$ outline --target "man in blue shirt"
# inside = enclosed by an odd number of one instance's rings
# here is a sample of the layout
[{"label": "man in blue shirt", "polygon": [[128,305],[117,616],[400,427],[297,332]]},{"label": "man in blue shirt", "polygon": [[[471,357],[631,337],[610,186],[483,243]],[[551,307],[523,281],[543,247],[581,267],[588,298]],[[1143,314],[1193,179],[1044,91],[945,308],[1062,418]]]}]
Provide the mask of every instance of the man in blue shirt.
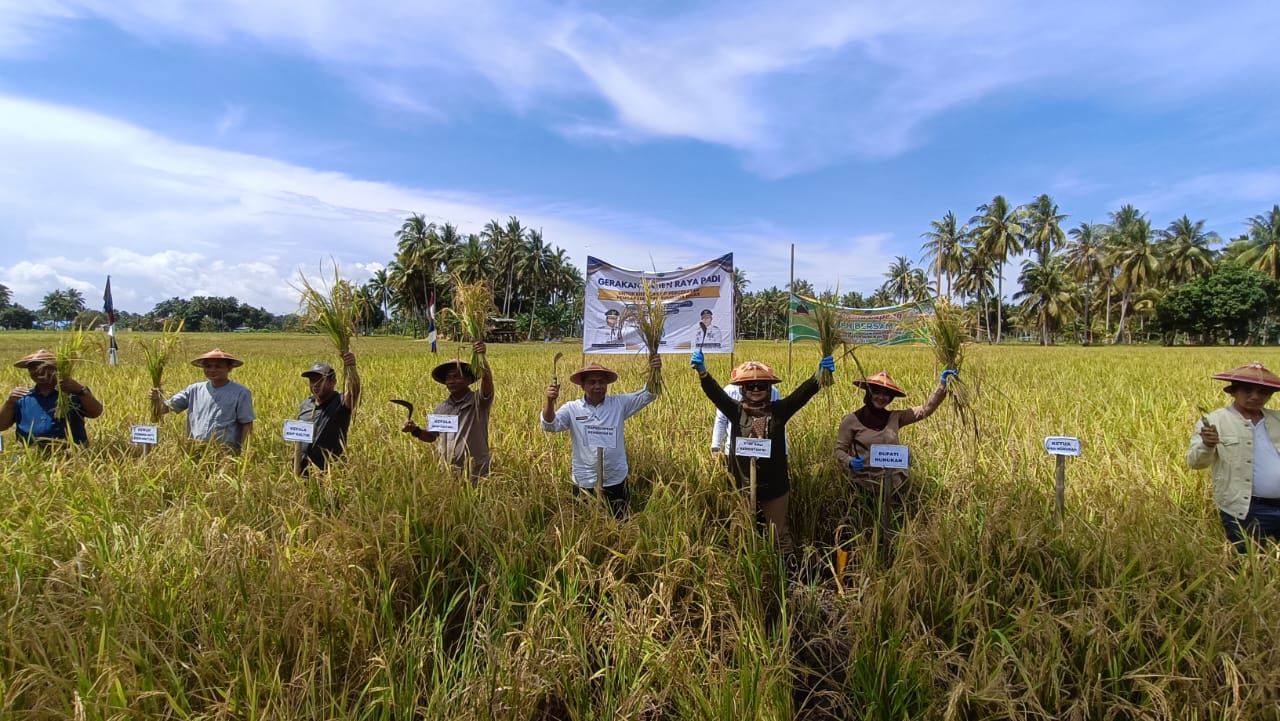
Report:
[{"label": "man in blue shirt", "polygon": [[[54,354],[43,349],[25,357],[15,363],[15,367],[26,369],[35,384],[32,388],[19,387],[12,390],[0,408],[0,432],[16,425],[17,439],[26,444],[42,445],[65,444],[69,432],[72,443],[87,446],[88,440],[83,419],[100,417],[104,407],[87,386],[70,377],[61,379],[57,377]],[[57,417],[57,404],[60,393],[71,397],[66,418]]]}]

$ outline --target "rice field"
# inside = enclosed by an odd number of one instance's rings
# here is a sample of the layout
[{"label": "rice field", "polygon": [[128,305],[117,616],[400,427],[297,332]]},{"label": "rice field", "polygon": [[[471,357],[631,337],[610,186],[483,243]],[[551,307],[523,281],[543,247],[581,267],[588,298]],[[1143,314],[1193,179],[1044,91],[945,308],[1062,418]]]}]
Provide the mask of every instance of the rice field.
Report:
[{"label": "rice field", "polygon": [[[632,517],[621,523],[570,495],[568,434],[543,434],[536,419],[558,350],[562,380],[581,361],[577,344],[489,345],[498,394],[491,425],[494,476],[475,486],[453,482],[429,446],[398,432],[406,413],[387,399],[408,398],[425,414],[445,393],[427,374],[433,363],[471,351],[447,342],[435,358],[424,343],[396,338],[354,338],[365,393],[353,423],[348,457],[324,473],[298,478],[280,431],[308,390],[300,372],[316,359],[337,360],[324,336],[191,334],[181,359],[218,346],[247,361],[231,377],[253,389],[258,420],[248,453],[237,458],[199,452],[182,442],[183,418],[164,417],[158,446],[146,455],[128,442],[130,424],[149,422],[148,373],[141,354],[122,333],[122,366],[82,361],[75,372],[107,406],[102,418],[88,422],[92,448],[53,457],[24,452],[6,432],[0,475],[0,719],[57,719],[1266,719],[1280,716],[1280,569],[1273,550],[1238,560],[1227,546],[1210,499],[1208,475],[1187,470],[1182,457],[1194,418],[1228,399],[1208,375],[1253,360],[1280,367],[1275,349],[971,347],[963,371],[980,427],[962,423],[950,405],[903,433],[920,493],[901,518],[890,565],[877,555],[874,503],[846,485],[831,455],[839,418],[860,405],[851,361],[790,424],[793,535],[807,550],[807,583],[789,585],[770,541],[757,535],[746,505],[708,451],[713,413],[683,355],[666,356],[664,394],[625,426],[632,471]],[[918,403],[938,379],[928,347],[857,350],[866,371],[888,370]],[[785,343],[742,343],[735,359],[773,363],[789,391],[817,368],[817,344],[797,345],[789,373]],[[47,332],[0,334],[4,390],[29,382],[12,360],[58,340]],[[1066,516],[1054,514],[1054,461],[1042,449],[1047,435],[1079,436],[1085,455],[1067,460]],[[644,384],[645,359],[608,357],[625,392]],[[168,393],[201,378],[198,368],[176,361],[164,371]],[[843,577],[830,571],[836,534],[851,554]],[[726,382],[730,359],[709,355],[709,371]],[[562,400],[579,397],[566,381]]]}]

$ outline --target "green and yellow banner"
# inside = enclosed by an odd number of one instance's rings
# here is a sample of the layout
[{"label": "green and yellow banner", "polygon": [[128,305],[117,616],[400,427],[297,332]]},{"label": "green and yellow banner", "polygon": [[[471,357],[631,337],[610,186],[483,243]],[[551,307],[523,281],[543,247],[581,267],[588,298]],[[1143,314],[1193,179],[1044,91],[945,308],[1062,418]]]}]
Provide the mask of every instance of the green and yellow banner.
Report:
[{"label": "green and yellow banner", "polygon": [[865,309],[851,308],[822,303],[813,298],[792,294],[790,298],[790,316],[789,337],[792,342],[820,339],[813,318],[814,309],[819,306],[831,307],[835,310],[839,319],[839,327],[846,343],[853,345],[892,345],[930,342],[925,320],[935,315],[932,300],[908,304]]}]

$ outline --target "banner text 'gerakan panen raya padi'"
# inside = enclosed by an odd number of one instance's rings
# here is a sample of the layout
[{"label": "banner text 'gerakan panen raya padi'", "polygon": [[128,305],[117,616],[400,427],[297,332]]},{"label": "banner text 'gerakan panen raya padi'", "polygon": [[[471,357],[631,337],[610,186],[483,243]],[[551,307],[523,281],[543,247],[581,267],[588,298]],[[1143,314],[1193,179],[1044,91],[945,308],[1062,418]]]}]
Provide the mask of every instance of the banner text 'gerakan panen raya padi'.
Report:
[{"label": "banner text 'gerakan panen raya padi'", "polygon": [[692,267],[668,272],[651,272],[622,269],[595,257],[587,257],[583,353],[604,354],[635,353],[644,350],[644,343],[634,323],[632,309],[643,302],[646,282],[650,293],[659,296],[665,309],[663,337],[657,350],[661,353],[689,352],[700,348],[705,353],[731,353],[734,344],[733,253]]},{"label": "banner text 'gerakan panen raya padi'", "polygon": [[821,304],[836,310],[842,337],[850,345],[891,345],[930,342],[925,321],[934,315],[932,300],[909,304],[866,309],[850,308],[823,303],[813,298],[792,294],[789,333],[790,341],[818,340],[819,336],[813,316],[814,309]]}]

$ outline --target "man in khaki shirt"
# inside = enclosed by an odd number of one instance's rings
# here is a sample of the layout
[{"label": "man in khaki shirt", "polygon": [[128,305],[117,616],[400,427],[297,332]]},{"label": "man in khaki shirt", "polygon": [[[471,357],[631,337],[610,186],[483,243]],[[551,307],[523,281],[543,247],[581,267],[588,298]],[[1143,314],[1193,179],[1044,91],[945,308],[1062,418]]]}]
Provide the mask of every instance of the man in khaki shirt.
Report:
[{"label": "man in khaki shirt", "polygon": [[[469,364],[456,358],[434,367],[431,374],[433,379],[447,388],[450,395],[434,407],[433,414],[457,417],[458,428],[457,432],[435,432],[422,429],[411,420],[403,424],[402,431],[418,439],[430,443],[443,437],[443,443],[439,450],[456,474],[465,476],[472,481],[488,476],[490,471],[489,422],[495,387],[491,368],[484,371],[483,377],[478,379]],[[485,344],[478,340],[473,346],[473,353],[485,353]],[[472,390],[470,386],[477,380],[481,381],[479,390]]]},{"label": "man in khaki shirt", "polygon": [[1249,541],[1280,540],[1280,413],[1263,407],[1280,386],[1280,378],[1259,363],[1255,363],[1214,375],[1213,379],[1229,381],[1224,391],[1232,396],[1233,403],[1208,414],[1197,422],[1186,457],[1189,466],[1194,469],[1211,468],[1214,500],[1227,536],[1240,553],[1247,552]]}]

